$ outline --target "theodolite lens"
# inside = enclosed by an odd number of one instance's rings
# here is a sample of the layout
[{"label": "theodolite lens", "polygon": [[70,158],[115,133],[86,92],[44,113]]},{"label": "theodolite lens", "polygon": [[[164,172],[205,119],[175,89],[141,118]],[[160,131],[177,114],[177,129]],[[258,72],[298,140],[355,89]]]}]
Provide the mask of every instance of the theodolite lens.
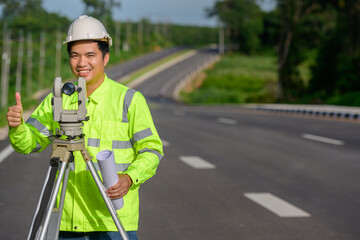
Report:
[{"label": "theodolite lens", "polygon": [[62,93],[63,93],[69,96],[73,94],[75,91],[75,85],[73,83],[67,82],[69,83],[65,83],[62,88]]}]

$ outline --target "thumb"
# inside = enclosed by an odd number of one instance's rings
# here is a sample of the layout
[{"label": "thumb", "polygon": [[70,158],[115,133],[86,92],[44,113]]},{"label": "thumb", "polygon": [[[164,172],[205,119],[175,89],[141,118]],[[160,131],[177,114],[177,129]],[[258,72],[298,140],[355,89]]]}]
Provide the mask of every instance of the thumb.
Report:
[{"label": "thumb", "polygon": [[21,96],[19,92],[16,92],[15,95],[16,102],[16,106],[21,107],[22,109]]}]

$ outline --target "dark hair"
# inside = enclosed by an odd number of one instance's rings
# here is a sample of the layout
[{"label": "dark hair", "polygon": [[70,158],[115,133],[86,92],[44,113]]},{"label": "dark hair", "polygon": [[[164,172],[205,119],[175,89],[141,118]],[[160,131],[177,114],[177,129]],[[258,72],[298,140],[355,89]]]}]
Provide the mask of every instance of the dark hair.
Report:
[{"label": "dark hair", "polygon": [[[103,59],[104,57],[108,52],[109,54],[109,46],[108,42],[104,41],[93,41],[97,43],[98,47],[98,48],[102,53]],[[67,51],[70,56],[71,49],[74,42],[69,42],[67,45]]]}]

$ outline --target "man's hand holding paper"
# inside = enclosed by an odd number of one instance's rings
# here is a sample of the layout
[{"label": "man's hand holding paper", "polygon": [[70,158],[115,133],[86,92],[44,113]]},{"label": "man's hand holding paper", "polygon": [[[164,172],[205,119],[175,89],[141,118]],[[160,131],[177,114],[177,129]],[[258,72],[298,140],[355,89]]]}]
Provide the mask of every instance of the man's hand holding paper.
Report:
[{"label": "man's hand holding paper", "polygon": [[122,197],[126,195],[128,192],[132,184],[132,181],[130,177],[126,174],[118,174],[119,179],[117,183],[109,188],[106,192],[109,198],[113,199],[117,199]]}]

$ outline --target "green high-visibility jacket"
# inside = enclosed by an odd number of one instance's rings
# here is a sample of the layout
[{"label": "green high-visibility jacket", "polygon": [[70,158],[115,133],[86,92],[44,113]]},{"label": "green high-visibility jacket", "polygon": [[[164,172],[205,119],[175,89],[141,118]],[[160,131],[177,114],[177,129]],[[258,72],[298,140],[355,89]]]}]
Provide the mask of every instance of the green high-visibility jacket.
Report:
[{"label": "green high-visibility jacket", "polygon": [[[126,231],[136,231],[138,227],[139,211],[139,198],[138,193],[140,184],[144,182],[155,174],[158,165],[163,155],[163,148],[145,99],[142,94],[111,80],[105,74],[105,80],[88,98],[86,105],[89,121],[84,122],[83,131],[85,135],[85,145],[92,156],[96,167],[97,165],[96,154],[103,150],[114,150],[117,172],[127,173],[131,178],[133,183],[128,193],[124,197],[124,207],[117,211]],[[118,231],[114,223],[80,152],[74,152],[75,159],[70,171],[60,230],[65,231],[87,232],[92,231]],[[43,150],[52,142],[55,131],[59,126],[58,122],[54,122],[51,103],[52,93],[50,93],[37,108],[26,122],[15,128],[10,128],[9,137],[11,144],[17,152],[27,154],[33,152],[39,152]],[[70,96],[63,95],[63,109],[77,109],[78,98],[76,93]]]}]

